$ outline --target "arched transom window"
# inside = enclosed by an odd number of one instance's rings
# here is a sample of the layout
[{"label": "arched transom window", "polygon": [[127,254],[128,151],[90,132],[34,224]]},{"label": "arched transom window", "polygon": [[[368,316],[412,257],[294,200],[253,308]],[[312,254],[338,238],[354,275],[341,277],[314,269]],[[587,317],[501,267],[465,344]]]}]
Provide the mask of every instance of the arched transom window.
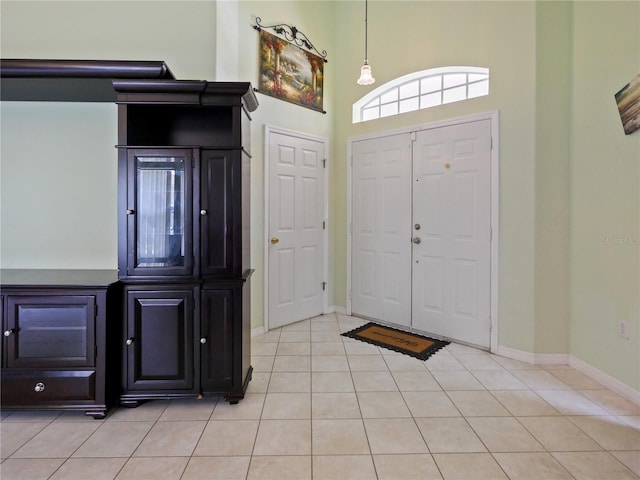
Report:
[{"label": "arched transom window", "polygon": [[370,92],[359,100],[353,106],[353,123],[357,123],[427,108],[482,96],[489,95],[489,69],[480,67],[458,66],[450,66],[425,70],[408,74],[390,81]]}]

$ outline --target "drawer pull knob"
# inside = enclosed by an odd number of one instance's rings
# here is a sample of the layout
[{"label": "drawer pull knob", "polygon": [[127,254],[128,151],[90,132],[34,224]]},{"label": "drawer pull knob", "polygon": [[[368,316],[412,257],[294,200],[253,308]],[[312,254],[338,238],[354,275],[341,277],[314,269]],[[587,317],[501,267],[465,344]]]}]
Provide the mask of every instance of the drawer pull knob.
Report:
[{"label": "drawer pull knob", "polygon": [[208,212],[207,211],[206,209],[202,209],[201,211],[200,209],[200,215],[202,216],[206,216]]},{"label": "drawer pull knob", "polygon": [[206,337],[202,337],[200,340],[201,345],[202,344],[206,344],[207,343],[207,339]]},{"label": "drawer pull knob", "polygon": [[38,393],[43,392],[45,389],[45,384],[40,382],[36,384],[34,390]]},{"label": "drawer pull knob", "polygon": [[3,332],[4,336],[7,337],[11,336],[16,331],[13,329],[9,329]]},{"label": "drawer pull knob", "polygon": [[134,343],[134,339],[132,338],[128,338],[126,341],[126,345],[132,345]]}]

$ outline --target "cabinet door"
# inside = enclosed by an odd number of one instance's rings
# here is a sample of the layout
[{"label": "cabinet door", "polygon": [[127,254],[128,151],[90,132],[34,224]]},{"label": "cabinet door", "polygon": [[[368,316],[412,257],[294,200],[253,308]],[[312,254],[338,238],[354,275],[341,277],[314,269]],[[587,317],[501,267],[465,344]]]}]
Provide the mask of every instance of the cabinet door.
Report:
[{"label": "cabinet door", "polygon": [[236,317],[240,310],[235,304],[238,298],[237,292],[232,288],[222,289],[203,290],[201,294],[202,301],[201,334],[200,342],[201,352],[201,382],[203,391],[214,392],[222,388],[226,389],[233,386],[234,353],[235,337],[241,327]]},{"label": "cabinet door", "polygon": [[95,365],[95,334],[96,300],[95,296],[75,295],[6,295],[7,304],[6,327],[4,334],[6,345],[6,367],[13,368],[91,367]]},{"label": "cabinet door", "polygon": [[194,389],[193,349],[194,335],[193,329],[194,301],[193,289],[154,290],[127,290],[127,336],[125,340],[126,356],[126,389],[131,390],[189,390]]},{"label": "cabinet door", "polygon": [[201,274],[216,277],[229,277],[241,275],[242,271],[241,258],[241,214],[241,168],[240,159],[237,152],[231,151],[223,151],[203,150],[201,157],[200,184],[200,240]]},{"label": "cabinet door", "polygon": [[145,150],[130,150],[128,154],[127,177],[127,275],[161,276],[170,275],[188,276],[193,274],[192,223],[192,151],[184,149]]}]

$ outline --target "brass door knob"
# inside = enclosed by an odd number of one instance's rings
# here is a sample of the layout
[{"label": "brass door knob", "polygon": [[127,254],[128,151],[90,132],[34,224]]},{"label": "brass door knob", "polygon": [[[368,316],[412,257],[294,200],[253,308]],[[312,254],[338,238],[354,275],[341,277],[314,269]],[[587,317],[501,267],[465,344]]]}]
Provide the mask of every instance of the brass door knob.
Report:
[{"label": "brass door knob", "polygon": [[449,163],[445,163],[445,168],[449,169],[450,168],[450,164]]},{"label": "brass door knob", "polygon": [[275,244],[279,243],[279,238],[275,237],[272,237],[271,240],[271,244],[272,244],[276,245]]}]

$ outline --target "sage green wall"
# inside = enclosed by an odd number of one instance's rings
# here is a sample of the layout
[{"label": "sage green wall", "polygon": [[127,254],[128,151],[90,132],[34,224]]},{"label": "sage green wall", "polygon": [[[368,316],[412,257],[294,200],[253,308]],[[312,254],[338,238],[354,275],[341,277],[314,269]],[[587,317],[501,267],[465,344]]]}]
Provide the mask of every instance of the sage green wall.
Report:
[{"label": "sage green wall", "polygon": [[[369,57],[377,83],[369,88],[355,85],[364,53],[363,2],[339,1],[244,2],[184,1],[72,2],[1,1],[1,55],[6,58],[81,58],[165,60],[179,79],[257,81],[257,34],[251,27],[257,15],[267,24],[286,22],[306,32],[319,49],[327,49],[324,115],[259,94],[260,107],[253,115],[252,264],[257,270],[252,282],[252,326],[263,325],[265,232],[264,217],[264,125],[271,125],[330,138],[330,305],[346,306],[347,176],[347,145],[348,137],[496,110],[500,112],[500,264],[499,345],[533,353],[569,353],[638,390],[640,383],[639,227],[640,133],[624,137],[612,95],[640,71],[640,5],[636,2],[420,2],[387,0],[369,2]],[[5,267],[58,267],[115,268],[115,123],[114,105],[2,104],[0,263]],[[370,122],[351,125],[351,104],[373,88],[408,72],[449,65],[485,66],[491,69],[490,96]],[[628,320],[632,329],[628,341],[617,334],[618,320]]]},{"label": "sage green wall", "polygon": [[[317,136],[331,140],[328,145],[329,170],[333,170],[333,127],[336,116],[334,105],[334,86],[338,80],[335,61],[339,53],[335,47],[334,10],[336,3],[324,1],[243,1],[239,2],[219,2],[219,18],[223,19],[221,12],[225,10],[224,21],[218,22],[218,37],[233,38],[231,31],[235,31],[237,35],[233,42],[219,42],[218,55],[229,60],[218,67],[219,80],[239,78],[251,81],[257,88],[258,70],[258,33],[252,27],[257,16],[262,19],[261,24],[266,26],[283,23],[295,26],[307,35],[319,51],[328,51],[328,62],[324,66],[325,78],[323,103],[326,114],[298,106],[258,93],[259,107],[252,115],[252,130],[251,245],[252,267],[256,270],[251,279],[252,309],[252,327],[264,326],[265,276],[264,262],[268,249],[264,207],[265,203],[264,133],[266,125]],[[331,262],[328,277],[330,292],[328,301],[330,306],[334,304],[331,286],[335,276]],[[330,240],[330,260],[334,250],[332,243],[335,230],[330,222],[329,230]],[[334,194],[334,186],[330,184],[330,196]]]},{"label": "sage green wall", "polygon": [[570,239],[569,222],[570,178],[569,174],[570,156],[571,122],[570,115],[572,20],[572,2],[544,2],[536,3],[536,92],[535,214],[535,344],[533,352],[553,354],[569,352],[569,261]]},{"label": "sage green wall", "polygon": [[[500,111],[500,265],[499,344],[529,352],[535,351],[534,267],[535,187],[536,33],[536,5],[532,2],[440,2],[376,1],[369,3],[369,59],[377,84],[364,88],[355,83],[364,55],[364,11],[362,2],[339,2],[336,7],[336,30],[340,36],[341,47],[337,56],[336,121],[335,135],[336,157],[332,174],[333,222],[336,233],[336,246],[334,258],[336,287],[336,305],[346,305],[346,249],[347,233],[346,216],[347,168],[346,147],[348,137],[496,110]],[[353,125],[351,121],[351,105],[372,89],[401,75],[425,69],[452,65],[482,66],[490,69],[490,96]]]},{"label": "sage green wall", "polygon": [[[62,104],[3,102],[2,107],[2,204],[0,265],[5,268],[117,268],[116,210],[116,106],[107,104]],[[84,2],[52,1],[34,2],[1,1],[1,54],[3,58],[31,58],[164,60],[178,79],[202,79],[214,81],[249,81],[256,84],[258,35],[252,27],[258,15],[266,25],[284,22],[299,27],[321,49],[334,53],[333,2],[141,1],[113,2],[89,1]],[[252,265],[256,270],[252,280],[252,326],[263,326],[265,233],[264,226],[264,125],[270,125],[304,132],[329,139],[333,130],[333,109],[328,106],[326,115],[258,94],[260,108],[252,114]],[[332,62],[325,65],[325,105],[332,104]]]},{"label": "sage green wall", "polygon": [[114,105],[77,103],[2,102],[0,113],[0,190],[1,215],[0,260],[3,268],[84,268],[113,269],[117,267],[116,199],[116,159],[114,146],[117,142],[117,113]]},{"label": "sage green wall", "polygon": [[[71,104],[3,102],[1,107],[2,137],[0,164],[2,176],[0,235],[0,263],[3,268],[94,268],[113,269],[117,267],[116,206],[116,177],[117,109],[114,104]],[[128,2],[4,1],[0,2],[0,54],[4,58],[120,59],[125,60],[165,60],[177,78],[213,78],[215,74],[215,37],[216,5],[211,2]]]},{"label": "sage green wall", "polygon": [[[574,6],[572,107],[571,126],[572,147],[571,166],[571,303],[570,352],[578,358],[618,379],[635,389],[640,391],[640,231],[639,220],[640,130],[630,135],[624,135],[613,95],[640,72],[640,2],[576,2]],[[630,323],[630,338],[626,339],[617,334],[620,319]]]}]

